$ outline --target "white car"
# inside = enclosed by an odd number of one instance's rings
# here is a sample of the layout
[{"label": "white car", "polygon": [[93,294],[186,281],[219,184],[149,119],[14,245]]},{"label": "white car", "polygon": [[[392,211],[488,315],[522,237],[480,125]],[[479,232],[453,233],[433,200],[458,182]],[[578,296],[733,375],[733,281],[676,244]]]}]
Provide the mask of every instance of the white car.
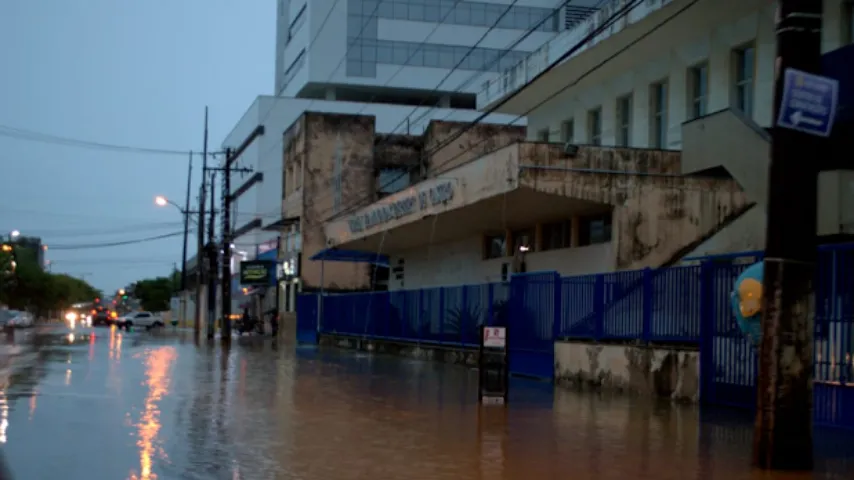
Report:
[{"label": "white car", "polygon": [[141,311],[139,312],[131,312],[117,319],[116,323],[118,326],[127,328],[134,327],[143,327],[147,330],[157,327],[161,327],[165,326],[161,317],[150,312]]},{"label": "white car", "polygon": [[0,322],[5,326],[20,328],[25,328],[33,326],[33,318],[31,314],[25,311],[11,310],[0,311]]}]

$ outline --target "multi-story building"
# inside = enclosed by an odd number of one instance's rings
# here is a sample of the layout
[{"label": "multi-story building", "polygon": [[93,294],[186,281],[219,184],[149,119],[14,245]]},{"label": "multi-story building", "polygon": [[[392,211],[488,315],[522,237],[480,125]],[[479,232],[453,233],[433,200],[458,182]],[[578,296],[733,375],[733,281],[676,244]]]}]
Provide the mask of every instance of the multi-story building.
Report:
[{"label": "multi-story building", "polygon": [[[285,197],[282,207],[284,223],[281,257],[287,279],[284,306],[287,311],[293,311],[297,291],[316,291],[322,287],[328,291],[346,291],[386,289],[395,276],[386,266],[378,267],[377,262],[354,261],[341,251],[323,261],[313,261],[312,257],[327,249],[328,243],[324,228],[326,220],[342,215],[352,206],[392,197],[427,177],[442,173],[494,149],[525,138],[525,127],[484,124],[478,125],[459,138],[450,138],[464,125],[434,120],[421,135],[393,135],[376,133],[376,118],[370,116],[306,112],[285,133],[284,163],[285,167]],[[466,155],[458,155],[461,150],[467,151]],[[382,245],[377,253],[383,254]]]},{"label": "multi-story building", "polygon": [[[504,70],[518,64],[549,39],[592,13],[598,0],[575,0],[569,8],[558,0],[368,0],[280,0],[277,9],[277,27],[275,96],[259,96],[225,139],[222,147],[236,147],[260,124],[266,131],[242,153],[237,165],[254,169],[253,174],[235,174],[231,181],[234,189],[233,220],[236,248],[247,252],[252,258],[254,246],[275,243],[283,193],[282,162],[283,132],[306,111],[367,115],[375,118],[375,132],[382,134],[421,134],[432,120],[467,123],[481,117],[475,108],[478,90]],[[480,120],[486,123],[524,125],[524,118],[506,114],[491,114]]]},{"label": "multi-story building", "polygon": [[[758,0],[613,0],[575,28],[559,33],[521,63],[484,85],[478,96],[478,109],[528,117],[527,142],[507,145],[394,195],[328,221],[324,228],[328,243],[335,248],[379,252],[389,255],[398,277],[390,282],[391,289],[497,281],[518,270],[553,270],[572,275],[670,265],[688,256],[764,248],[770,138],[766,130],[772,123],[775,52],[774,4]],[[833,168],[823,172],[819,179],[819,235],[835,236],[853,233],[854,217],[844,205],[852,200],[852,191],[839,188],[854,179],[850,171]],[[828,76],[851,61],[851,35],[851,4],[840,0],[825,0],[823,43]],[[838,129],[843,129],[851,99],[851,84],[842,84]],[[579,42],[613,17],[618,20],[586,43]],[[628,7],[629,15],[614,16]],[[831,158],[839,155],[815,152]]]}]

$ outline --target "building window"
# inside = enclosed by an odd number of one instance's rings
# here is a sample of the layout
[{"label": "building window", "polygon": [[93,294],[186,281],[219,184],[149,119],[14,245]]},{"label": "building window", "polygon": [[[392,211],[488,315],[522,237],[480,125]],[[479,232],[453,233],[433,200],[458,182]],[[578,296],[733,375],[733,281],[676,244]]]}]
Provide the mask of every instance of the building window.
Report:
[{"label": "building window", "polygon": [[377,191],[380,197],[386,196],[400,191],[409,187],[411,183],[410,172],[405,168],[384,168],[379,170],[377,177]]},{"label": "building window", "polygon": [[631,145],[631,141],[630,137],[631,133],[632,99],[631,94],[618,98],[617,103],[616,119],[618,123],[617,138],[617,146],[628,147]]},{"label": "building window", "polygon": [[601,108],[596,108],[588,112],[588,135],[590,144],[598,146],[602,144],[602,121]]},{"label": "building window", "polygon": [[549,140],[549,130],[550,129],[547,128],[537,131],[537,141],[546,142],[550,141]]},{"label": "building window", "polygon": [[704,63],[690,68],[688,77],[689,85],[688,84],[690,94],[689,103],[690,107],[689,118],[698,118],[707,114],[708,96],[708,65]]},{"label": "building window", "polygon": [[288,32],[288,40],[292,39],[300,28],[304,23],[306,16],[307,2],[299,11],[294,18],[289,27]]},{"label": "building window", "polygon": [[542,229],[542,251],[553,250],[571,247],[571,222],[567,221],[543,224]]},{"label": "building window", "polygon": [[574,143],[574,120],[570,119],[562,122],[561,127],[561,141],[565,143]]},{"label": "building window", "polygon": [[498,234],[494,235],[486,235],[484,238],[484,259],[502,258],[507,256],[506,236],[503,234]]},{"label": "building window", "polygon": [[514,231],[512,233],[514,253],[527,249],[526,251],[533,249],[534,245],[535,233],[533,229],[524,229],[520,230]]},{"label": "building window", "polygon": [[601,215],[582,218],[580,223],[579,242],[581,246],[610,242],[612,234],[612,218],[610,213],[605,215]]},{"label": "building window", "polygon": [[752,116],[754,89],[755,50],[752,45],[744,48],[739,49],[734,52],[735,70],[735,107],[749,117]]},{"label": "building window", "polygon": [[666,81],[654,83],[651,87],[651,131],[651,147],[661,149],[666,148],[667,144],[667,108],[668,104],[667,100],[668,86]]}]

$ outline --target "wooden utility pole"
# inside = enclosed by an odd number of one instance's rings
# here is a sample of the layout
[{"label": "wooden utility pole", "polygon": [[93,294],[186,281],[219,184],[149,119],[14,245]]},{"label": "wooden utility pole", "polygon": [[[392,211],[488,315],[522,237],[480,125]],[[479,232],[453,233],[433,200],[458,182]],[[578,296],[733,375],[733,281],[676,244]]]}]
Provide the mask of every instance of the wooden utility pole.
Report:
[{"label": "wooden utility pole", "polygon": [[[754,433],[754,463],[758,468],[780,470],[811,470],[813,466],[812,404],[813,400],[813,343],[814,307],[812,297],[814,266],[816,258],[817,184],[822,133],[808,132],[808,126],[820,121],[807,115],[822,115],[812,108],[819,103],[802,90],[805,76],[792,77],[786,82],[788,68],[808,74],[818,74],[821,66],[821,38],[822,2],[815,0],[779,0],[776,29],[777,47],[776,74],[771,154],[763,292],[763,311],[757,399],[758,403]],[[803,121],[805,114],[809,123]]]},{"label": "wooden utility pole", "polygon": [[202,310],[201,299],[205,276],[206,252],[204,248],[205,216],[205,211],[206,189],[205,184],[207,172],[208,150],[208,107],[205,108],[202,162],[202,182],[200,187],[200,191],[198,219],[198,240],[196,262],[197,279],[194,324],[194,335],[197,340],[201,332],[201,314]]}]

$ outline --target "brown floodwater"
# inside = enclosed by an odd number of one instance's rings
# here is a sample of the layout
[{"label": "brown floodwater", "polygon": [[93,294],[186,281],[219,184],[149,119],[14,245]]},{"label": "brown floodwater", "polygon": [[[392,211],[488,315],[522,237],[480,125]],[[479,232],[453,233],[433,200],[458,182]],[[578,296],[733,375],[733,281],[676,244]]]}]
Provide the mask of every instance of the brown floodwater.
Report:
[{"label": "brown floodwater", "polygon": [[320,351],[252,337],[235,341],[231,348],[194,344],[186,333],[123,333],[103,329],[76,331],[73,340],[65,333],[55,335],[56,341],[43,343],[39,363],[30,374],[0,394],[0,425],[5,454],[17,479],[46,478],[83,479],[304,479],[308,480],[419,479],[608,479],[633,480],[854,478],[854,436],[834,431],[817,430],[817,473],[793,475],[754,472],[750,467],[751,430],[748,418],[731,412],[700,412],[699,408],[642,402],[622,397],[573,392],[530,381],[514,379],[509,407],[478,407],[476,400],[477,372],[462,367],[338,351]]}]

